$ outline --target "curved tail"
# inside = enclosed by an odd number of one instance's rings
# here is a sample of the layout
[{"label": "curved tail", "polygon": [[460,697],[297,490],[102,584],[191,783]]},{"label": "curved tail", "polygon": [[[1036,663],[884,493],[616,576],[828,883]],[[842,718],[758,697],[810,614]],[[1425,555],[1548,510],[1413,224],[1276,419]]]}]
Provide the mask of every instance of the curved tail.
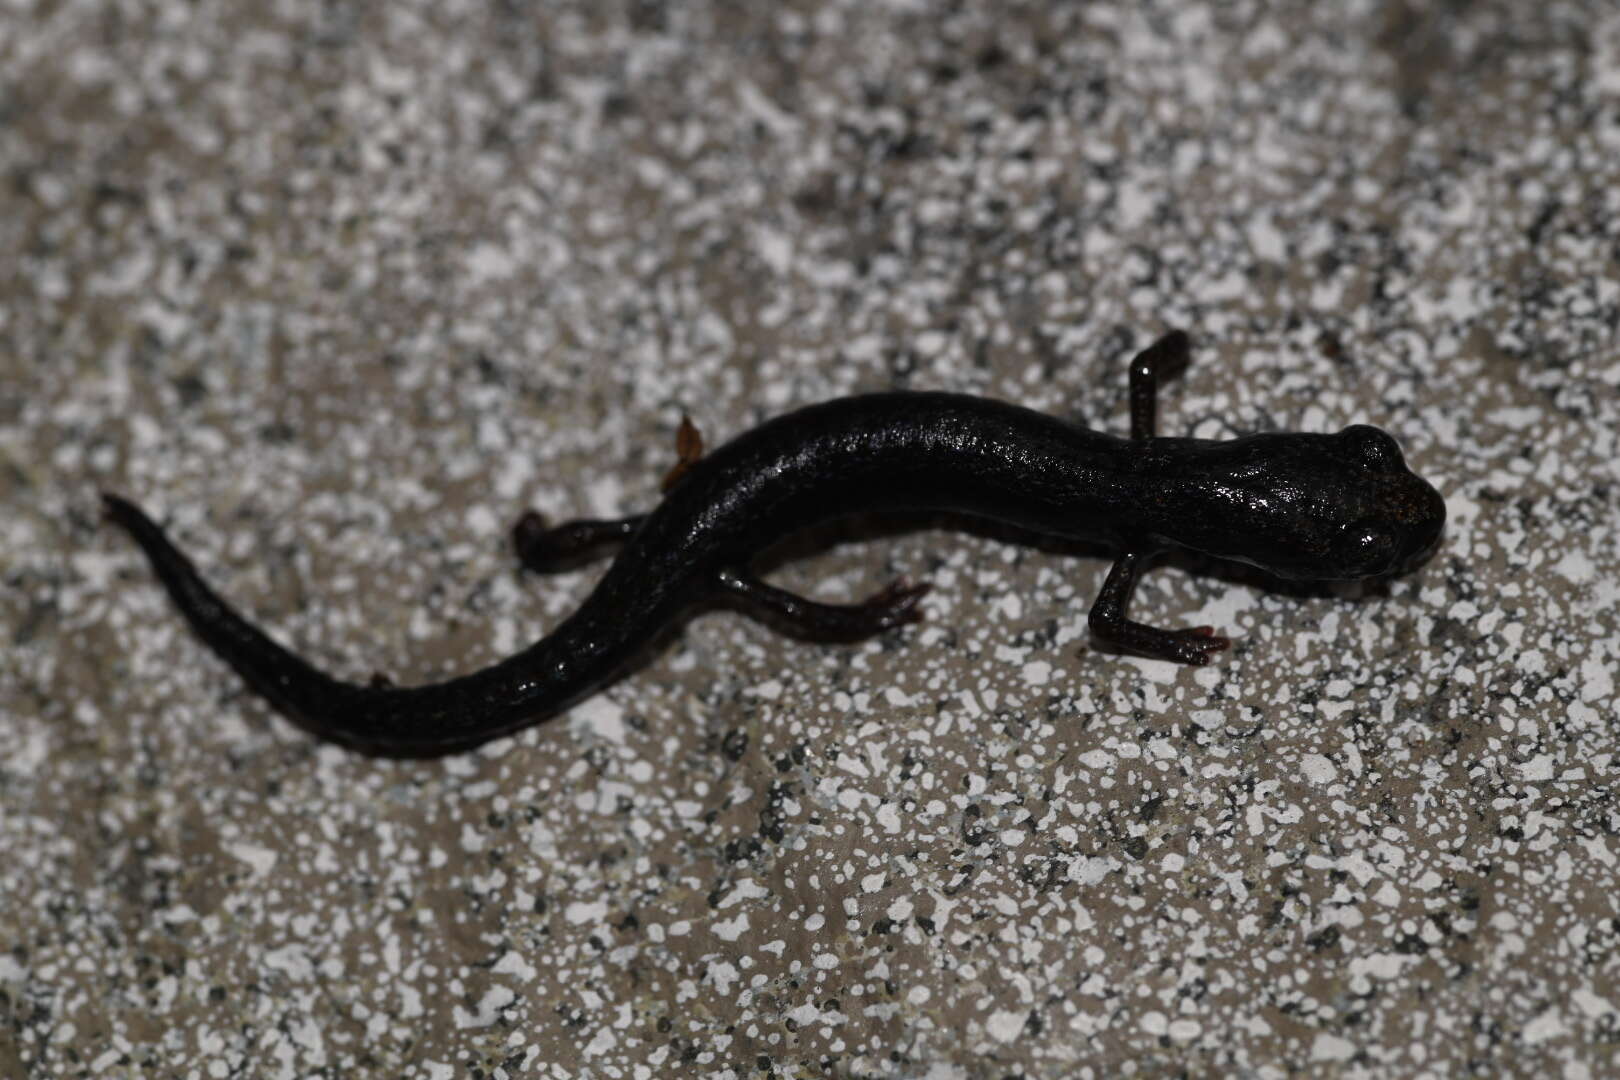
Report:
[{"label": "curved tail", "polygon": [[102,493],[107,518],[126,530],[142,549],[171,598],[198,636],[255,690],[296,723],[315,734],[358,750],[389,756],[425,756],[465,749],[547,719],[612,678],[659,628],[649,618],[667,613],[648,609],[644,593],[636,611],[625,611],[600,587],[568,621],[524,651],[486,669],[440,683],[416,687],[369,686],[335,680],[280,645],[243,617],[205,583],[190,561],[137,505],[114,494]]}]

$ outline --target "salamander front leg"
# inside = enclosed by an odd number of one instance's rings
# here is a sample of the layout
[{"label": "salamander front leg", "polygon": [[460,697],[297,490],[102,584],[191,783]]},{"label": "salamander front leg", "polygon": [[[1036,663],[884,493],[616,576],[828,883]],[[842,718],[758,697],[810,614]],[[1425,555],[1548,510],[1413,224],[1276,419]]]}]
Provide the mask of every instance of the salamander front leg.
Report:
[{"label": "salamander front leg", "polygon": [[1200,666],[1208,664],[1211,654],[1228,648],[1231,640],[1216,634],[1212,626],[1202,626],[1178,630],[1164,630],[1128,620],[1125,615],[1126,606],[1142,567],[1143,556],[1137,553],[1127,553],[1120,556],[1111,569],[1089,615],[1089,628],[1099,640],[1139,654]]},{"label": "salamander front leg", "polygon": [[774,622],[801,637],[818,640],[858,640],[900,625],[920,621],[922,616],[917,603],[932,587],[926,583],[912,583],[903,577],[861,602],[847,606],[817,602],[771,586],[750,575],[734,570],[723,570],[719,576],[719,583],[725,595],[734,598],[750,614]]},{"label": "salamander front leg", "polygon": [[1159,381],[1170,379],[1184,371],[1189,362],[1189,339],[1185,332],[1176,330],[1166,334],[1136,356],[1131,363],[1130,386],[1131,438],[1136,441],[1156,436],[1156,403]]},{"label": "salamander front leg", "polygon": [[512,540],[515,551],[523,565],[532,571],[546,573],[566,569],[587,559],[599,548],[610,543],[621,542],[634,533],[644,519],[641,515],[612,520],[581,519],[551,526],[535,511],[529,510],[522,515],[512,528]]}]

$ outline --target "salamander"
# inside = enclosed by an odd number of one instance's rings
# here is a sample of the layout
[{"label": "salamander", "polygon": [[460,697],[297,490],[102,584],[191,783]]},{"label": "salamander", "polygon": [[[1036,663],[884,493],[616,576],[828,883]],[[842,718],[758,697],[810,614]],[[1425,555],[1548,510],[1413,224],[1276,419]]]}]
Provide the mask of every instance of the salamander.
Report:
[{"label": "salamander", "polygon": [[721,598],[809,638],[859,639],[917,620],[927,586],[901,579],[856,604],[824,604],[767,584],[750,568],[757,555],[782,537],[827,520],[876,510],[951,511],[1104,546],[1117,554],[1088,616],[1092,635],[1121,649],[1189,664],[1204,664],[1230,642],[1208,626],[1162,629],[1127,619],[1127,603],[1145,563],[1162,552],[1181,549],[1250,564],[1283,579],[1339,581],[1380,577],[1414,569],[1438,547],[1446,515],[1441,494],[1407,468],[1396,440],[1379,428],[1357,424],[1333,434],[1261,433],[1220,440],[1156,436],[1157,385],[1187,365],[1189,338],[1173,330],[1134,357],[1130,369],[1130,436],[1126,439],[1003,401],[945,392],[883,392],[834,399],[773,418],[706,454],[684,427],[681,459],[660,502],[643,515],[548,525],[532,510],[519,520],[512,538],[525,567],[553,571],[616,543],[619,553],[578,610],[521,652],[482,670],[431,685],[401,687],[377,676],[369,685],[336,680],[272,640],[219,597],[153,520],[131,501],[104,493],[105,514],[134,538],[193,631],[258,693],[307,730],[347,746],[378,754],[415,756],[462,750],[553,717],[616,678],[666,627],[699,602]]}]

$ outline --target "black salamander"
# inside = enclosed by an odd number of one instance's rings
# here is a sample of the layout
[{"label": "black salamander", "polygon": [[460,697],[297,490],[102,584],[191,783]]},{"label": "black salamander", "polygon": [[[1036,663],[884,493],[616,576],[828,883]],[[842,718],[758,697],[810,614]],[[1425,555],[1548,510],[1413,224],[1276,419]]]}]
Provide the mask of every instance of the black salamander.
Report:
[{"label": "black salamander", "polygon": [[693,605],[719,595],[810,638],[858,639],[916,620],[925,585],[900,580],[857,604],[817,602],[767,585],[749,570],[756,555],[783,536],[828,519],[862,512],[900,510],[954,511],[1107,546],[1119,553],[1088,616],[1092,635],[1123,650],[1198,665],[1230,643],[1208,626],[1162,630],[1126,618],[1127,601],[1146,560],[1172,548],[1250,563],[1287,580],[1356,580],[1407,571],[1437,547],[1446,515],[1441,495],[1407,468],[1394,438],[1377,428],[1356,424],[1336,434],[1262,433],[1221,441],[1155,436],[1157,383],[1186,365],[1188,338],[1173,331],[1137,356],[1131,366],[1131,437],[1126,440],[1008,403],[952,393],[890,392],[836,399],[774,418],[703,456],[694,431],[682,431],[681,461],[667,480],[664,499],[649,513],[612,521],[582,520],[549,527],[531,511],[516,524],[513,541],[525,566],[554,571],[614,542],[624,545],[597,586],[574,614],[530,647],[486,669],[432,685],[398,688],[379,676],[369,686],[335,680],[271,640],[218,596],[145,513],[117,495],[103,495],[107,517],[131,533],[194,631],[256,691],[307,730],[348,746],[380,754],[423,755],[464,749],[547,719],[615,678],[663,629]]}]

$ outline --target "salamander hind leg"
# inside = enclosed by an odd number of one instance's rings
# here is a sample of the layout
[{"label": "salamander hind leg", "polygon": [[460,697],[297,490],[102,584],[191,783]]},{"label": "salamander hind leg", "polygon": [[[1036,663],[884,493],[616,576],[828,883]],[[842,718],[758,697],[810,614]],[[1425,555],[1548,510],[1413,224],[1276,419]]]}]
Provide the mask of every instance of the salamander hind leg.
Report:
[{"label": "salamander hind leg", "polygon": [[1130,594],[1142,568],[1143,557],[1137,553],[1126,553],[1115,562],[1090,612],[1089,627],[1095,637],[1114,646],[1144,655],[1200,666],[1208,664],[1211,654],[1228,648],[1231,640],[1215,633],[1213,627],[1203,626],[1174,630],[1156,628],[1126,619],[1125,612]]},{"label": "salamander hind leg", "polygon": [[916,605],[932,586],[901,578],[861,602],[845,605],[817,602],[769,585],[748,574],[726,569],[718,576],[722,592],[751,614],[780,625],[795,635],[815,640],[859,640],[901,625],[920,621],[922,614]]},{"label": "salamander hind leg", "polygon": [[541,573],[548,573],[570,568],[590,558],[603,546],[628,539],[645,519],[642,515],[610,520],[581,519],[550,526],[538,512],[530,510],[524,513],[513,526],[511,534],[515,552],[526,569]]},{"label": "salamander hind leg", "polygon": [[[643,522],[644,514],[618,519],[582,519],[551,525],[535,510],[527,510],[514,524],[511,531],[513,547],[524,567],[534,572],[547,573],[573,568],[598,554],[598,549],[628,539]],[[668,492],[703,455],[703,442],[701,433],[687,416],[683,416],[676,438],[677,461],[661,481],[662,490]]]}]

